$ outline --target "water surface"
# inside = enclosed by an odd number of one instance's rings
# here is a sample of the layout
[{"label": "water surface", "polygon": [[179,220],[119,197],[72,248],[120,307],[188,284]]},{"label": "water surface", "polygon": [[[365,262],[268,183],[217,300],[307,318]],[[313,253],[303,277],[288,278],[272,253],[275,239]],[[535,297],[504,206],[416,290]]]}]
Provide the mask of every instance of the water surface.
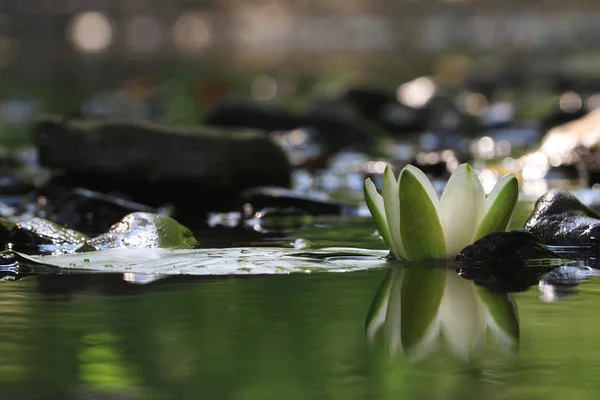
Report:
[{"label": "water surface", "polygon": [[[314,273],[236,277],[194,277],[176,276],[143,284],[128,282],[122,274],[46,274],[0,284],[0,399],[318,399],[531,399],[598,398],[600,366],[600,279],[593,278],[558,298],[542,293],[536,283],[524,292],[510,294],[517,305],[519,321],[519,350],[511,355],[489,345],[481,356],[468,361],[455,357],[444,345],[420,362],[412,363],[401,354],[391,355],[381,342],[368,343],[364,324],[378,290],[390,272],[402,267],[397,263],[389,263],[389,267],[349,273]],[[351,220],[344,229],[324,227],[297,231],[294,235],[325,245],[380,247],[369,222]]]}]

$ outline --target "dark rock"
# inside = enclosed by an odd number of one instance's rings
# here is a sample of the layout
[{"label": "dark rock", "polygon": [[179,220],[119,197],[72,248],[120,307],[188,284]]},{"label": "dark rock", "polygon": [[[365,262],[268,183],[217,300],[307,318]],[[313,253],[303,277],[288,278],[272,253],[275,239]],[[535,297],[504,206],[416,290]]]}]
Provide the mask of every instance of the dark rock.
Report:
[{"label": "dark rock", "polygon": [[194,204],[197,210],[209,210],[229,207],[227,201],[246,188],[263,185],[289,186],[291,177],[291,169],[284,153],[270,138],[255,132],[228,132],[205,128],[166,127],[157,124],[126,121],[61,120],[49,117],[39,121],[33,128],[34,138],[39,151],[40,163],[47,167],[62,170],[65,174],[63,184],[73,187],[84,187],[102,192],[116,191],[129,195],[137,201],[151,205],[158,205],[168,202]]},{"label": "dark rock", "polygon": [[190,230],[173,219],[169,217],[153,214],[141,212],[136,212],[126,216],[119,222],[113,225],[106,233],[94,238],[89,241],[90,245],[97,250],[101,250],[120,247],[167,248],[192,248],[198,243]]},{"label": "dark rock", "polygon": [[0,247],[2,251],[6,246],[9,241],[9,240],[11,233],[16,226],[16,224],[4,218],[0,218]]},{"label": "dark rock", "polygon": [[562,258],[548,249],[531,234],[523,229],[510,232],[499,232],[490,234],[463,249],[457,256],[457,271],[461,276],[489,289],[498,292],[511,292],[527,290],[531,286],[537,284],[544,275],[563,262]]},{"label": "dark rock", "polygon": [[422,111],[408,107],[398,102],[394,93],[370,88],[357,87],[348,90],[343,94],[342,99],[354,107],[354,109],[366,119],[393,134],[404,134],[421,132],[425,130],[425,119]]},{"label": "dark rock", "polygon": [[121,219],[128,214],[139,211],[148,213],[163,214],[168,210],[148,206],[114,195],[101,193],[81,188],[76,188],[65,193],[63,193],[51,203],[54,205],[53,216],[53,220],[61,225],[65,225],[82,232],[93,235],[104,232],[109,229],[113,222]]},{"label": "dark rock", "polygon": [[556,266],[550,265],[535,265],[524,263],[507,261],[509,262],[475,266],[465,263],[459,262],[456,269],[457,273],[463,278],[474,281],[478,285],[486,288],[492,291],[501,293],[525,291],[534,285],[537,285],[543,277]]},{"label": "dark rock", "polygon": [[290,130],[299,127],[299,121],[290,113],[284,109],[273,105],[264,105],[250,100],[242,99],[229,98],[221,101],[214,107],[207,112],[204,118],[203,123],[211,126],[240,128],[241,127],[257,129],[267,132],[282,130]]},{"label": "dark rock", "polygon": [[0,173],[0,196],[13,195],[20,195],[28,193],[34,190],[34,186],[30,183],[19,177],[17,174],[5,171]]},{"label": "dark rock", "polygon": [[300,128],[312,129],[317,132],[317,139],[329,153],[334,153],[344,149],[352,149],[369,151],[374,143],[373,137],[376,132],[355,116],[351,119],[349,113],[327,112],[323,110],[309,112],[302,114],[295,114],[274,106],[259,104],[250,100],[228,99],[221,102],[206,114],[204,124],[221,127],[242,127],[262,130],[266,132],[288,131]]},{"label": "dark rock", "polygon": [[524,227],[545,244],[558,245],[589,245],[592,240],[600,237],[600,215],[583,204],[574,196],[566,190],[554,189],[541,196],[536,203],[535,208]]},{"label": "dark rock", "polygon": [[264,209],[295,209],[311,215],[345,215],[354,213],[355,208],[346,204],[336,201],[299,193],[287,189],[275,187],[258,187],[243,191],[238,197],[236,201],[237,209],[243,212],[244,217],[248,218],[254,216],[256,212],[259,212]]},{"label": "dark rock", "polygon": [[57,224],[42,218],[34,218],[29,220],[17,223],[10,231],[8,240],[13,250],[29,254],[50,253],[68,253],[73,252],[84,247],[88,237],[76,231],[61,226]]},{"label": "dark rock", "polygon": [[490,263],[521,262],[537,260],[562,259],[559,255],[551,251],[544,245],[533,235],[523,229],[510,232],[496,232],[488,235],[466,247],[457,255],[456,260],[464,262],[479,262]]}]

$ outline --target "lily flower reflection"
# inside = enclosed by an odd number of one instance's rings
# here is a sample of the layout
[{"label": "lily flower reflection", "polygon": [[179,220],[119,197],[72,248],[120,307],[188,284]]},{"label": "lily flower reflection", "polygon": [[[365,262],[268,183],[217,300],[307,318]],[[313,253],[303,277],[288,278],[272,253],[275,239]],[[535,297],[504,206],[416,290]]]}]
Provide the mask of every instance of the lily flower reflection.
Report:
[{"label": "lily flower reflection", "polygon": [[489,331],[499,349],[508,355],[516,352],[519,339],[519,320],[516,306],[510,294],[492,292],[460,277],[454,270],[413,267],[393,269],[388,275],[377,293],[370,310],[366,325],[367,340],[371,343],[381,334],[387,350],[393,355],[402,354],[412,363],[424,359],[436,350],[442,338],[454,355],[467,362],[475,358],[483,348]]}]

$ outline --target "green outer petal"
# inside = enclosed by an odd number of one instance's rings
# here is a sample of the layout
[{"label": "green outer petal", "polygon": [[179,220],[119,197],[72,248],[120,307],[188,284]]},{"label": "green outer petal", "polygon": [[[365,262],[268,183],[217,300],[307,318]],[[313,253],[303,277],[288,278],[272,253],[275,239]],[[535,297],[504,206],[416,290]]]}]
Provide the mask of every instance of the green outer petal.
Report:
[{"label": "green outer petal", "polygon": [[481,183],[474,169],[469,164],[461,164],[453,173],[448,182],[440,201],[440,205],[442,212],[440,218],[442,222],[446,243],[446,249],[449,257],[454,256],[466,246],[470,245],[477,230],[480,222],[484,213],[485,194]]},{"label": "green outer petal", "polygon": [[489,316],[497,326],[502,331],[516,342],[519,340],[520,332],[518,311],[515,303],[510,294],[502,293],[492,292],[482,287],[477,287],[477,294],[486,307]]},{"label": "green outer petal", "polygon": [[365,180],[364,189],[365,200],[378,229],[386,244],[392,253],[393,256],[398,259],[399,257],[394,248],[386,219],[384,203],[382,196],[378,193],[374,184],[369,177]]},{"label": "green outer petal", "polygon": [[368,313],[365,325],[365,329],[368,342],[371,343],[386,321],[386,316],[388,304],[388,299],[390,294],[390,290],[396,274],[395,270],[390,270],[376,293]]},{"label": "green outer petal", "polygon": [[398,184],[391,168],[389,166],[385,169],[382,187],[383,200],[385,208],[385,213],[388,227],[393,245],[393,253],[398,255],[401,259],[406,259],[406,255],[402,243],[400,231],[400,203],[398,191]]},{"label": "green outer petal", "polygon": [[[446,248],[443,230],[436,207],[427,191],[426,187],[411,169],[405,168],[400,175],[399,191],[400,205],[401,236],[407,258],[414,261],[446,257]],[[431,185],[427,179],[429,187]]]},{"label": "green outer petal", "polygon": [[[436,210],[439,216],[441,215],[441,211],[439,198],[433,186],[430,181],[427,177],[421,170],[414,166],[408,163],[403,169],[401,173],[404,171],[409,171],[418,179],[425,190]],[[400,176],[398,180],[400,183]]]},{"label": "green outer petal", "polygon": [[507,226],[518,199],[518,181],[514,174],[509,174],[501,178],[497,183],[486,199],[485,204],[485,213],[476,233],[473,239],[475,241],[493,232],[504,232]]},{"label": "green outer petal", "polygon": [[436,322],[444,293],[446,274],[446,269],[432,269],[420,266],[407,267],[402,285],[401,294],[401,333],[402,347],[408,356],[417,352],[422,353],[427,352],[420,348],[426,342],[431,345],[430,339],[437,336],[437,332],[432,332],[431,329],[440,329]]}]

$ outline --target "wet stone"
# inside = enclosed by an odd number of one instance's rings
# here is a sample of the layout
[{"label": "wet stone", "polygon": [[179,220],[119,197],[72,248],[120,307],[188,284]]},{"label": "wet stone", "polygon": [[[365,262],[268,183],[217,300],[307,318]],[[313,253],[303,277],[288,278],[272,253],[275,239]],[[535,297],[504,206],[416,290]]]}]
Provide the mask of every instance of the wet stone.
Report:
[{"label": "wet stone", "polygon": [[456,259],[457,261],[468,262],[499,263],[519,261],[517,262],[523,262],[535,260],[541,260],[562,259],[562,257],[551,251],[532,234],[522,229],[509,232],[497,232],[488,235],[461,250]]},{"label": "wet stone", "polygon": [[347,148],[355,148],[361,150],[370,150],[374,143],[373,137],[378,131],[362,120],[344,104],[338,104],[334,107],[329,100],[326,108],[312,105],[303,113],[293,113],[277,106],[260,104],[251,100],[231,98],[223,100],[206,113],[204,124],[211,126],[235,128],[248,128],[261,130],[265,132],[290,131],[300,128],[313,130],[316,135],[316,141],[330,153],[335,153]]},{"label": "wet stone", "polygon": [[236,207],[243,212],[244,217],[249,218],[265,209],[294,209],[307,214],[314,215],[345,215],[355,213],[355,207],[327,198],[309,194],[304,194],[283,188],[275,187],[256,187],[242,192],[238,197],[236,203]]},{"label": "wet stone", "polygon": [[158,214],[163,214],[169,211],[167,208],[158,208],[152,207],[136,202],[127,199],[123,196],[102,193],[82,188],[75,188],[62,195],[52,202],[54,207],[53,214],[53,219],[58,223],[67,225],[72,228],[88,234],[98,234],[102,232],[106,232],[114,222],[133,212],[144,212]]},{"label": "wet stone", "polygon": [[554,189],[541,196],[536,203],[534,210],[526,223],[525,228],[538,238],[542,243],[560,246],[577,245],[589,245],[593,240],[600,238],[600,215],[583,204],[574,196],[566,190]]},{"label": "wet stone", "polygon": [[0,172],[0,196],[13,195],[20,195],[28,193],[34,190],[34,186],[30,183],[21,178],[16,174],[9,172]]},{"label": "wet stone", "polygon": [[122,220],[115,224],[105,233],[90,240],[89,243],[94,249],[99,250],[122,247],[153,248],[174,248],[181,249],[194,247],[198,243],[189,229],[170,217],[148,213],[140,212],[136,212],[125,216]]},{"label": "wet stone", "polygon": [[267,185],[289,186],[291,182],[291,169],[285,154],[271,138],[260,132],[244,130],[226,130],[203,127],[168,126],[159,124],[122,120],[110,120],[65,119],[49,117],[38,120],[31,130],[38,150],[41,165],[55,170],[57,176],[62,173],[62,184],[68,187],[83,187],[100,192],[121,192],[140,203],[156,206],[169,202],[184,206],[193,206],[197,212],[218,210],[228,206],[228,202],[240,191],[254,186]]},{"label": "wet stone", "polygon": [[86,242],[89,238],[81,233],[64,227],[42,218],[33,218],[29,220],[17,223],[10,231],[8,240],[13,250],[29,254],[60,253],[67,253],[74,252],[85,247]]}]

